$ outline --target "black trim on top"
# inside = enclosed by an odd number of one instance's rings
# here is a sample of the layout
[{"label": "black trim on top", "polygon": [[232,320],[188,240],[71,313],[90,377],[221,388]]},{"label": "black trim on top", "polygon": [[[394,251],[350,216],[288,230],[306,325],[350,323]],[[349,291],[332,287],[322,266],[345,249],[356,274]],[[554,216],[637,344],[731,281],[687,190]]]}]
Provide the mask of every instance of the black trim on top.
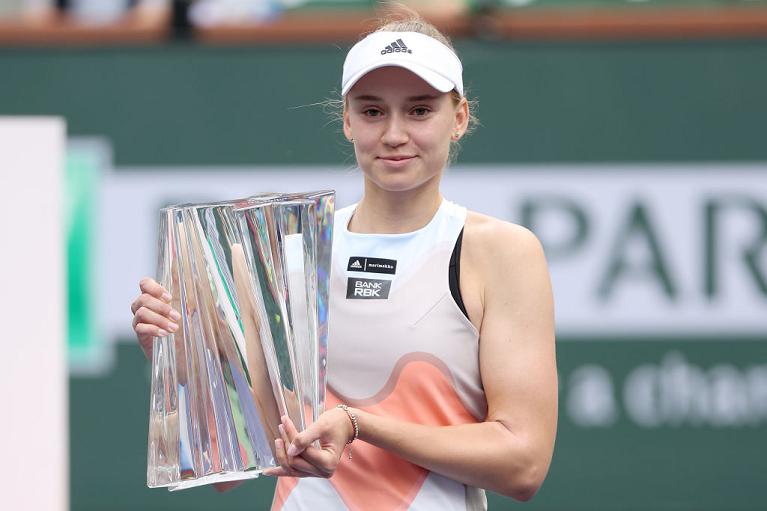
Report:
[{"label": "black trim on top", "polygon": [[459,283],[460,283],[460,259],[463,231],[463,227],[456,241],[449,263],[449,269],[448,273],[449,281],[449,286],[451,294],[455,302],[468,320],[468,315],[461,295]]}]

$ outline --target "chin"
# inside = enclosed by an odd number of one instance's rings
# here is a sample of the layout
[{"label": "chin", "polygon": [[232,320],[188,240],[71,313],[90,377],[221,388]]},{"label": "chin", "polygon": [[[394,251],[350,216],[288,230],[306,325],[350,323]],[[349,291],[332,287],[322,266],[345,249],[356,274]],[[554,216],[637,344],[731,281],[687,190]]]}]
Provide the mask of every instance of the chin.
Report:
[{"label": "chin", "polygon": [[385,191],[390,192],[404,192],[418,187],[418,185],[413,183],[409,181],[396,179],[386,179],[382,180],[373,180],[373,184],[378,188]]},{"label": "chin", "polygon": [[392,175],[390,174],[381,178],[371,179],[372,183],[378,188],[385,191],[394,193],[399,192],[408,192],[422,187],[428,184],[433,178],[418,180],[404,174]]},{"label": "chin", "polygon": [[406,192],[420,188],[431,182],[435,179],[440,180],[441,172],[430,174],[420,165],[410,165],[399,168],[394,168],[383,165],[377,165],[373,162],[371,172],[362,171],[373,185],[382,190],[389,192]]}]

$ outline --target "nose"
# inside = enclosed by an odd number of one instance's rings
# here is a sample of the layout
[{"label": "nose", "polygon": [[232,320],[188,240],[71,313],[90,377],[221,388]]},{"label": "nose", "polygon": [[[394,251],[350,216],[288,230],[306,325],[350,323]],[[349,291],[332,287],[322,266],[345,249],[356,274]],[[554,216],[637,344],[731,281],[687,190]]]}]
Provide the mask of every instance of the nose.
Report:
[{"label": "nose", "polygon": [[408,142],[409,136],[405,121],[400,115],[392,114],[389,118],[382,136],[382,142],[391,147],[397,147]]}]

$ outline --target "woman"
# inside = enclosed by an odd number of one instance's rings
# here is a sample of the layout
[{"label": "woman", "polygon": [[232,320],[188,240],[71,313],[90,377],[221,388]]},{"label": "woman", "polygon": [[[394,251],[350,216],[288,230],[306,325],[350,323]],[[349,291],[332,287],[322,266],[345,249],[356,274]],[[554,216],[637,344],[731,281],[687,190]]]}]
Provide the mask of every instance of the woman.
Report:
[{"label": "woman", "polygon": [[[530,500],[544,480],[552,455],[557,419],[557,387],[552,296],[544,254],[538,240],[527,229],[467,210],[442,198],[438,187],[454,144],[467,132],[470,120],[469,103],[464,95],[461,64],[448,40],[428,23],[415,19],[387,24],[355,44],[345,60],[342,84],[344,133],[353,145],[364,180],[364,194],[359,203],[336,212],[332,269],[327,411],[301,434],[285,417],[275,447],[280,466],[268,472],[279,478],[273,506],[274,510],[313,509],[487,509],[483,488],[521,500]],[[168,293],[150,278],[141,282],[142,295],[133,303],[135,329],[147,354],[153,337],[177,329],[178,313],[170,309]]]}]

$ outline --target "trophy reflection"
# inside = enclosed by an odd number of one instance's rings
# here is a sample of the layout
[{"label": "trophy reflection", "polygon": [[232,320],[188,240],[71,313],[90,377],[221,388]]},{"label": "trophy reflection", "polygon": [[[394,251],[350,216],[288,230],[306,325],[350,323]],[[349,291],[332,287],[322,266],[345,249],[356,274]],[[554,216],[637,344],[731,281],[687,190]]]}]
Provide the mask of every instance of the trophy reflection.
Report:
[{"label": "trophy reflection", "polygon": [[172,307],[181,313],[178,331],[154,340],[153,351],[147,477],[147,485],[175,490],[218,482],[252,478],[276,464],[273,445],[281,415],[288,415],[300,431],[317,419],[324,409],[327,342],[328,296],[334,208],[334,192],[325,191],[302,194],[266,194],[241,200],[207,204],[187,204],[161,209],[158,274],[160,283],[172,294]]}]

